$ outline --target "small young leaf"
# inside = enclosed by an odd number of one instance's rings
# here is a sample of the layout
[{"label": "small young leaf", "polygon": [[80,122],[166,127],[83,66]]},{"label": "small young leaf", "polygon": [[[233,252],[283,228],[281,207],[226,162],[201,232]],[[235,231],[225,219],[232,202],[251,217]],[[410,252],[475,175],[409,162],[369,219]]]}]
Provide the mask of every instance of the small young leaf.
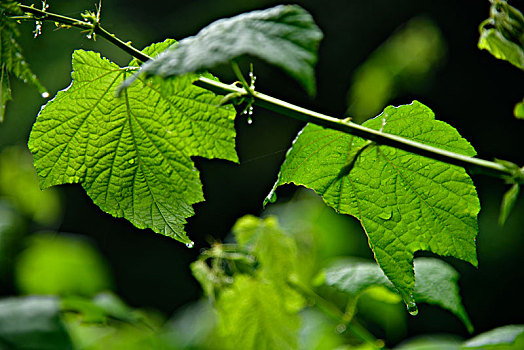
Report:
[{"label": "small young leaf", "polygon": [[71,340],[59,316],[60,309],[58,300],[52,297],[42,297],[33,296],[21,298],[11,298],[0,300],[0,343],[2,348],[13,349],[40,350],[67,349],[74,349]]},{"label": "small young leaf", "polygon": [[480,37],[478,43],[479,49],[486,49],[494,56],[499,59],[505,60],[517,67],[524,70],[524,17],[520,11],[510,5],[504,0],[493,0],[490,11],[490,18],[480,25]]},{"label": "small young leaf", "polygon": [[499,220],[499,225],[503,225],[511,212],[515,204],[518,197],[519,189],[519,184],[513,184],[512,186],[504,195],[501,205]]},{"label": "small young leaf", "polygon": [[[452,267],[440,260],[431,258],[419,258],[414,260],[415,272],[415,286],[413,294],[415,301],[420,302],[437,305],[453,313],[460,318],[469,331],[473,332],[473,327],[461,302],[457,284],[458,278],[458,274]],[[334,263],[333,265],[325,270],[325,284],[336,288],[350,295],[350,297],[356,300],[363,291],[375,286],[383,286],[395,291],[394,287],[377,265],[371,262],[351,260],[344,259]]]},{"label": "small young leaf", "polygon": [[244,275],[240,275],[235,278],[233,286],[222,293],[216,305],[219,318],[218,332],[223,337],[228,349],[244,349],[248,350],[259,349],[297,349],[297,333],[299,325],[298,314],[291,312],[287,310],[280,290],[272,284]]},{"label": "small young leaf", "polygon": [[516,104],[514,108],[514,114],[516,118],[520,119],[524,119],[524,98],[523,101]]},{"label": "small young leaf", "polygon": [[308,12],[296,5],[280,5],[269,9],[251,12],[226,19],[222,19],[214,22],[202,30],[195,36],[181,40],[179,44],[160,55],[154,60],[145,64],[142,69],[145,74],[166,77],[180,75],[191,72],[199,72],[217,65],[229,62],[243,55],[250,55],[264,60],[279,67],[301,83],[310,94],[315,94],[315,79],[314,66],[317,60],[317,50],[323,35]]},{"label": "small young leaf", "polygon": [[46,94],[46,89],[40,83],[29,67],[22,54],[22,50],[16,39],[19,34],[15,21],[8,18],[6,14],[13,14],[11,15],[22,14],[17,2],[10,0],[3,0],[0,4],[0,122],[4,120],[6,104],[11,98],[11,90],[9,82],[9,73],[20,79],[36,87],[41,94]]},{"label": "small young leaf", "polygon": [[[481,334],[463,343],[461,349],[486,349],[484,350],[495,349],[516,350],[521,349],[524,344],[524,325],[509,325],[500,327]],[[507,347],[501,347],[505,345]]]},{"label": "small young leaf", "polygon": [[[324,202],[340,213],[351,215],[359,219],[369,238],[369,243],[377,261],[407,303],[413,303],[414,276],[412,262],[414,252],[421,250],[427,250],[442,255],[453,256],[477,265],[475,239],[477,232],[477,217],[480,207],[475,187],[464,169],[386,146],[379,146],[357,137],[310,124],[300,132],[288,153],[274,188],[268,197],[274,199],[275,188],[283,184],[292,183],[310,188],[322,196]],[[473,147],[448,124],[435,120],[433,112],[427,107],[416,101],[411,104],[398,107],[387,107],[381,115],[363,124],[368,127],[454,152],[470,156],[476,155]]]},{"label": "small young leaf", "polygon": [[285,301],[286,307],[290,310],[300,310],[303,306],[304,300],[297,292],[290,288],[287,283],[289,279],[297,274],[297,248],[294,240],[283,232],[278,225],[276,217],[271,216],[264,219],[260,219],[253,216],[245,216],[237,221],[233,229],[235,236],[241,247],[250,251],[256,258],[260,265],[257,270],[257,276],[263,280],[268,281],[279,290],[281,295]]},{"label": "small young leaf", "polygon": [[129,68],[121,68],[96,53],[79,50],[73,54],[73,81],[69,88],[62,91],[41,110],[31,132],[29,145],[42,188],[65,183],[81,183],[92,200],[105,211],[117,217],[124,217],[140,228],[151,228],[157,232],[191,245],[184,231],[185,219],[194,214],[192,204],[202,201],[203,196],[199,175],[190,156],[198,156],[236,161],[234,120],[235,112],[232,107],[216,107],[221,99],[208,91],[191,85],[199,76],[188,75],[167,81],[159,78],[147,79],[140,78],[138,83],[125,91],[120,99],[115,96],[116,90],[129,74]]}]

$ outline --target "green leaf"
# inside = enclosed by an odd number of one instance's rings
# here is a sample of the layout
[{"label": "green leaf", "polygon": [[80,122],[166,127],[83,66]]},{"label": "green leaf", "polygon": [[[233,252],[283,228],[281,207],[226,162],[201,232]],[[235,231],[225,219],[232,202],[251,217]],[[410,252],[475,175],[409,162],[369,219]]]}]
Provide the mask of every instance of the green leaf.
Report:
[{"label": "green leaf", "polygon": [[[460,318],[470,332],[474,329],[461,302],[457,283],[459,275],[453,268],[441,260],[430,258],[417,258],[414,262],[416,281],[413,295],[416,302],[420,302],[437,305],[453,313]],[[382,286],[394,291],[394,287],[381,270],[375,263],[364,261],[341,259],[325,270],[325,284],[336,288],[346,293],[355,300],[365,291],[376,286]]]},{"label": "green leaf", "polygon": [[216,305],[219,317],[218,331],[228,345],[227,349],[244,349],[248,350],[255,349],[297,349],[297,333],[299,325],[299,319],[297,314],[286,309],[280,290],[273,284],[240,274],[236,278],[231,288],[224,291],[221,295]]},{"label": "green leaf", "polygon": [[137,323],[141,317],[139,313],[128,306],[120,299],[115,295],[109,292],[103,292],[90,299],[77,296],[69,296],[62,298],[62,311],[69,312],[74,312],[80,314],[83,322],[90,323],[105,323],[110,318],[131,323]]},{"label": "green leaf", "polygon": [[229,107],[216,107],[221,99],[210,92],[191,85],[199,76],[188,75],[167,81],[159,78],[148,79],[140,78],[138,83],[126,90],[119,99],[115,95],[117,87],[131,74],[129,68],[121,68],[96,53],[79,50],[73,54],[73,81],[69,88],[62,91],[41,110],[33,127],[29,141],[29,147],[34,156],[34,164],[40,179],[41,188],[68,183],[81,183],[87,193],[100,208],[114,216],[126,218],[139,228],[148,228],[192,246],[184,231],[185,219],[193,215],[192,205],[203,200],[202,186],[191,156],[198,156],[238,161],[235,149],[234,109]]},{"label": "green leaf", "polygon": [[11,283],[13,265],[21,245],[23,239],[27,230],[24,224],[23,217],[0,199],[0,284],[3,284],[7,282]]},{"label": "green leaf", "polygon": [[524,98],[523,101],[516,104],[514,108],[514,114],[516,118],[520,119],[524,119]]},{"label": "green leaf", "polygon": [[515,204],[518,197],[519,189],[519,184],[513,184],[511,187],[504,195],[501,205],[499,220],[499,224],[503,225],[511,212]]},{"label": "green leaf", "polygon": [[23,298],[14,298],[4,299],[0,301],[0,345],[6,345],[9,349],[38,350],[72,349],[73,346],[64,326],[59,317],[60,310],[58,301],[54,298],[50,297],[27,297]]},{"label": "green leaf", "polygon": [[162,77],[176,76],[191,72],[198,72],[222,64],[227,63],[244,55],[250,55],[264,60],[279,67],[301,83],[310,94],[315,94],[315,79],[314,66],[317,60],[317,50],[323,35],[308,12],[296,5],[280,5],[269,9],[250,12],[227,19],[222,19],[214,22],[202,30],[195,36],[181,40],[178,45],[166,51],[153,61],[147,62],[141,70],[148,75],[158,75]]},{"label": "green leaf", "polygon": [[9,80],[9,73],[20,79],[36,87],[43,96],[47,94],[46,89],[40,83],[31,70],[28,64],[23,57],[22,50],[16,39],[19,35],[16,22],[8,18],[6,14],[21,14],[17,1],[5,0],[0,3],[0,122],[2,122],[5,115],[6,103],[12,99],[11,94],[11,90]]},{"label": "green leaf", "polygon": [[15,273],[16,283],[20,292],[27,294],[36,294],[49,295],[53,294],[64,295],[75,295],[92,296],[111,287],[112,283],[105,262],[96,250],[88,243],[77,238],[62,236],[55,234],[40,234],[32,236],[27,248],[19,255]]},{"label": "green leaf", "polygon": [[524,70],[524,17],[520,11],[513,7],[507,4],[506,0],[496,0],[491,1],[490,18],[482,23],[479,28],[480,36],[478,43],[479,49],[486,49],[494,56],[499,59],[505,60],[517,67]]},{"label": "green leaf", "polygon": [[260,269],[264,276],[274,281],[285,281],[291,274],[295,272],[295,266],[297,252],[294,240],[289,236],[282,232],[278,225],[277,218],[272,216],[262,219],[248,215],[238,220],[233,229],[233,232],[241,248],[247,249],[256,257],[262,268]]},{"label": "green leaf", "polygon": [[509,325],[500,327],[481,334],[463,343],[461,349],[472,349],[515,350],[521,349],[524,344],[524,325]]},{"label": "green leaf", "polygon": [[393,349],[396,350],[460,350],[461,343],[460,339],[454,336],[450,335],[423,335],[403,342],[398,346]]},{"label": "green leaf", "polygon": [[298,311],[304,306],[304,299],[295,291],[289,287],[287,283],[289,279],[297,277],[297,249],[296,244],[292,237],[285,234],[279,227],[276,217],[272,216],[262,219],[248,215],[238,220],[233,229],[233,232],[241,248],[246,249],[255,257],[260,265],[257,269],[257,276],[264,281],[267,281],[279,290],[285,301],[285,304],[288,309]]},{"label": "green leaf", "polygon": [[42,225],[48,226],[55,225],[60,218],[61,214],[61,207],[59,195],[55,189],[49,189],[42,192],[38,185],[38,178],[32,163],[32,158],[27,148],[17,147],[10,147],[2,150],[0,154],[0,197],[5,199],[15,208],[27,217]]},{"label": "green leaf", "polygon": [[[274,200],[276,187],[289,182],[310,188],[322,196],[324,202],[340,213],[352,215],[360,221],[369,238],[369,243],[376,260],[410,307],[415,307],[412,293],[415,285],[412,262],[414,252],[421,250],[431,251],[437,254],[456,257],[477,266],[475,239],[477,232],[477,217],[480,207],[475,187],[464,169],[386,146],[379,146],[357,137],[309,124],[301,131],[287,155],[274,188],[267,199]],[[476,155],[474,149],[454,128],[443,122],[434,120],[433,111],[415,100],[412,104],[395,107],[387,107],[381,115],[363,124],[368,127],[454,152],[470,156]]]}]

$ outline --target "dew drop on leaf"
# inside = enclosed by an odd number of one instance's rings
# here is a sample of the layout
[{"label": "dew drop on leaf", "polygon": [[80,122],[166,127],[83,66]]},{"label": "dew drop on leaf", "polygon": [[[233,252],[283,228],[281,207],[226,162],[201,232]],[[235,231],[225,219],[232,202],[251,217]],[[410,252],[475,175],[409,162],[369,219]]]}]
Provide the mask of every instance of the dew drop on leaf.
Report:
[{"label": "dew drop on leaf", "polygon": [[194,242],[192,241],[186,244],[187,249],[188,248],[193,248],[194,246]]},{"label": "dew drop on leaf", "polygon": [[410,315],[415,316],[418,314],[418,308],[414,302],[408,302],[407,305],[407,309],[410,314]]},{"label": "dew drop on leaf", "polygon": [[41,95],[42,98],[48,98],[49,97],[49,93],[47,92],[43,92]]}]

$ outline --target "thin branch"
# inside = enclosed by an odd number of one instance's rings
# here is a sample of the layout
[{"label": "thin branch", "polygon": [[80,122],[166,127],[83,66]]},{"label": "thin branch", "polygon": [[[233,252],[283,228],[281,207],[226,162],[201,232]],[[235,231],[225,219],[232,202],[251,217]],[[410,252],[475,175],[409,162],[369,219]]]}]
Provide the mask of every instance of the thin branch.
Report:
[{"label": "thin branch", "polygon": [[315,124],[332,129],[337,130],[373,141],[379,144],[385,145],[444,162],[463,167],[473,172],[486,174],[504,179],[512,178],[516,175],[513,170],[501,164],[452,152],[428,145],[395,135],[386,133],[357,124],[350,121],[338,119],[327,115],[312,111],[255,91],[250,94],[242,88],[231,85],[224,84],[220,82],[202,77],[193,84],[212,91],[216,93],[223,94],[235,92],[246,95],[251,95],[255,100],[254,104],[272,111],[306,122]]},{"label": "thin branch", "polygon": [[116,36],[105,29],[97,22],[84,21],[37,9],[33,7],[24,5],[20,5],[20,8],[23,12],[32,14],[37,19],[41,21],[51,21],[85,30],[87,30],[99,35],[137,59],[143,62],[150,60],[151,58],[129,44],[116,37]]},{"label": "thin branch", "polygon": [[[389,146],[419,155],[462,167],[474,173],[480,173],[524,184],[524,169],[516,170],[503,164],[467,156],[424,144],[396,135],[384,133],[378,130],[368,128],[350,121],[338,119],[330,116],[309,110],[247,88],[240,88],[233,85],[228,85],[205,77],[201,77],[193,84],[220,94],[237,93],[241,95],[249,96],[254,99],[254,104],[264,108],[298,120],[315,124],[367,139],[383,145]],[[22,10],[35,16],[35,19],[52,21],[86,30],[90,30],[106,39],[132,56],[143,62],[152,59],[129,44],[124,42],[103,28],[98,22],[92,23],[40,10],[30,6],[20,5]],[[234,61],[233,68],[238,77],[243,77]],[[248,86],[244,78],[243,86]]]}]

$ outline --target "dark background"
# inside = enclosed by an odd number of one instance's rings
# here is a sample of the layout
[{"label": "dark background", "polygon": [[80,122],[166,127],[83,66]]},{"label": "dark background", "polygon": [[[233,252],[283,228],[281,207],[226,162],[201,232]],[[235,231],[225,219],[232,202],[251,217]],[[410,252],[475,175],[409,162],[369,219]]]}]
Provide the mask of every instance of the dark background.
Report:
[{"label": "dark background", "polygon": [[[489,1],[470,1],[311,0],[296,2],[311,12],[325,36],[320,48],[317,70],[318,95],[312,99],[293,81],[276,69],[260,64],[256,65],[257,89],[288,101],[334,116],[342,116],[346,108],[346,96],[354,69],[398,27],[416,15],[423,15],[434,21],[441,30],[447,46],[446,58],[431,86],[422,95],[403,95],[390,102],[395,105],[409,103],[415,98],[432,108],[438,118],[451,124],[474,145],[479,155],[486,159],[501,158],[523,165],[524,122],[513,118],[513,107],[524,95],[524,73],[506,62],[498,60],[477,48],[478,26],[489,14]],[[261,214],[263,200],[271,188],[285,153],[302,124],[256,107],[252,126],[243,118],[237,120],[237,148],[241,161],[240,165],[215,160],[195,159],[201,173],[206,201],[195,206],[196,213],[187,226],[188,235],[197,243],[194,249],[188,249],[182,244],[147,230],[138,230],[123,219],[115,219],[99,210],[78,185],[61,187],[65,210],[59,230],[90,236],[109,262],[115,276],[117,293],[133,306],[159,309],[168,315],[185,303],[200,298],[200,288],[190,274],[188,265],[209,242],[224,239],[237,218],[245,214]],[[524,278],[524,201],[520,200],[504,228],[497,225],[499,203],[506,188],[502,181],[482,176],[474,176],[482,206],[479,221],[478,249],[479,269],[454,259],[446,259],[462,273],[460,284],[465,305],[478,332],[511,323],[523,323],[524,299],[518,285]],[[102,5],[102,24],[110,31],[139,48],[168,37],[178,39],[195,34],[201,28],[216,19],[281,3],[276,1],[216,0],[168,1],[105,0]],[[23,24],[21,40],[28,60],[52,96],[70,84],[71,54],[75,48],[94,49],[123,66],[131,58],[100,38],[94,43],[77,30],[56,30],[52,24],[44,25],[43,35],[33,40],[31,32],[35,24]],[[26,144],[31,126],[43,101],[35,89],[13,82],[14,100],[8,106],[7,121],[0,128],[0,146]],[[422,306],[418,317],[409,319],[408,333],[449,332],[466,336],[464,329],[453,316],[437,308]],[[94,9],[94,1],[50,1],[50,11],[76,17],[85,9]],[[213,71],[226,82],[234,81],[231,71],[227,67]],[[362,232],[360,256],[372,257]],[[282,198],[290,197],[294,189],[290,187],[279,192]],[[524,1],[512,1],[514,6],[524,10]]]}]

